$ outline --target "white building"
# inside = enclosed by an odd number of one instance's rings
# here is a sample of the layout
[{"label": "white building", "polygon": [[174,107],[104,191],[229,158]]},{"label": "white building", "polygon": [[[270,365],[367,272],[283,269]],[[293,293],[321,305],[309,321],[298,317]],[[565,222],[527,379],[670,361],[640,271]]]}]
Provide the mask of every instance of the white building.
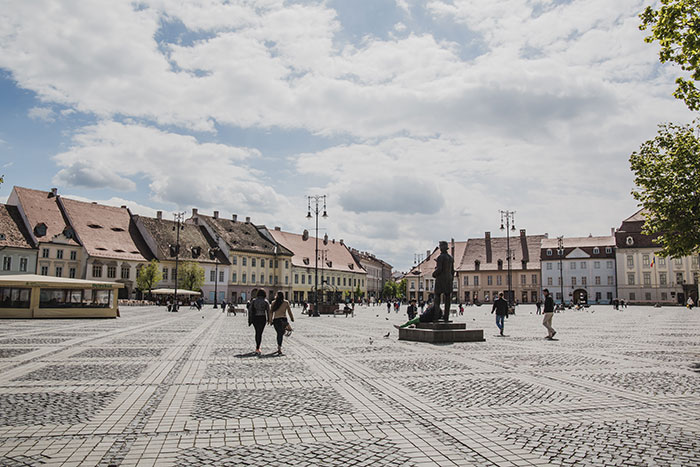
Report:
[{"label": "white building", "polygon": [[700,271],[697,255],[672,259],[658,255],[659,246],[655,242],[655,237],[643,234],[642,230],[645,219],[642,209],[632,216],[624,220],[615,233],[617,248],[617,273],[619,298],[631,303],[648,304],[685,304],[689,295],[697,304],[698,294],[698,284]]},{"label": "white building", "polygon": [[596,237],[590,237],[563,238],[562,248],[560,250],[559,239],[555,238],[542,240],[540,257],[541,265],[541,287],[549,289],[557,303],[562,303],[562,294],[564,303],[596,303],[609,304],[616,296],[615,240],[614,236],[606,236]]}]

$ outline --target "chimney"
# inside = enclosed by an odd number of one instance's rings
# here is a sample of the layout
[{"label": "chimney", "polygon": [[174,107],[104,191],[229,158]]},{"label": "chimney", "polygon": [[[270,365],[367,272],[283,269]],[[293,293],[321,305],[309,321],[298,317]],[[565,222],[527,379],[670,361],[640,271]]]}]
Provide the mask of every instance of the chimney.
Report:
[{"label": "chimney", "polygon": [[486,263],[491,263],[492,261],[492,252],[491,237],[491,233],[489,232],[485,232],[485,241],[486,259]]},{"label": "chimney", "polygon": [[237,220],[237,216],[236,214],[232,214],[232,221],[236,222]]},{"label": "chimney", "polygon": [[199,218],[197,217],[196,216],[193,220],[195,225],[199,225]]},{"label": "chimney", "polygon": [[213,213],[213,217],[214,219],[218,219],[219,217],[219,211],[214,211]]},{"label": "chimney", "polygon": [[250,217],[246,217],[246,221],[245,222],[249,224],[251,222],[251,218]]},{"label": "chimney", "polygon": [[340,239],[339,242],[341,245],[344,245],[344,240],[342,239]]},{"label": "chimney", "polygon": [[192,208],[192,215],[193,217],[197,216],[198,212],[198,209],[196,208]]},{"label": "chimney", "polygon": [[56,197],[57,195],[57,188],[51,188],[49,195],[48,193],[48,198]]},{"label": "chimney", "polygon": [[426,250],[426,254],[425,259],[427,260],[430,256],[431,253],[430,250]]},{"label": "chimney", "polygon": [[611,236],[613,236],[614,238],[615,234],[615,228],[613,227],[611,227]]},{"label": "chimney", "polygon": [[162,220],[162,211],[157,211],[156,213],[156,217],[158,220]]},{"label": "chimney", "polygon": [[92,201],[91,205],[92,204],[95,205],[98,203],[96,201]]},{"label": "chimney", "polygon": [[121,209],[127,209],[127,206],[125,205],[121,205]]},{"label": "chimney", "polygon": [[526,229],[520,229],[520,235],[522,255],[523,269],[526,269],[526,265],[529,260],[529,251],[527,242]]},{"label": "chimney", "polygon": [[281,228],[279,226],[275,226],[274,229],[276,231],[281,231]]}]

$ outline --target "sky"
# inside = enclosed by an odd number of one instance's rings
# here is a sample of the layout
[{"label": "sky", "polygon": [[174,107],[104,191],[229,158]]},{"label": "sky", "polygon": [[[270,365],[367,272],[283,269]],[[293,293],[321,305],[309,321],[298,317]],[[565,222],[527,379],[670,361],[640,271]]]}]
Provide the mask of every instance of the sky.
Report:
[{"label": "sky", "polygon": [[490,231],[499,236],[500,210],[515,211],[515,226],[530,233],[573,236],[606,235],[639,208],[630,193],[635,188],[628,157],[665,122],[688,123],[694,116],[672,94],[679,69],[658,62],[658,44],[645,44],[638,14],[654,0],[212,0],[61,0],[2,0],[0,11],[0,172],[5,178],[0,197],[5,200],[14,185],[47,190],[55,186],[63,196],[128,206],[141,215],[192,210],[250,217],[257,224],[314,234],[314,220],[307,220],[307,195],[327,195],[327,218],[320,219],[320,233],[386,260],[398,270],[409,270],[418,254],[433,249],[439,240],[467,240]]}]

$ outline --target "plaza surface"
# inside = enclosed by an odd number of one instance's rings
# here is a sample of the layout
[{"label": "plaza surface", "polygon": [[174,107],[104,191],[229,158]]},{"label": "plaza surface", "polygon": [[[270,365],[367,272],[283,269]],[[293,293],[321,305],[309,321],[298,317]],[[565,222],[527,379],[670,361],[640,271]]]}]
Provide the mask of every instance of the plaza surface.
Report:
[{"label": "plaza surface", "polygon": [[454,319],[485,330],[486,342],[436,345],[398,341],[394,325],[406,319],[403,306],[399,315],[382,307],[357,307],[355,318],[297,316],[294,333],[285,343],[286,356],[274,357],[274,330],[266,328],[262,357],[251,356],[254,332],[243,315],[229,316],[211,308],[170,313],[155,307],[122,307],[119,320],[0,320],[0,466],[48,465],[170,465],[487,465],[510,466],[545,465],[700,465],[700,310],[631,307],[619,312],[606,305],[554,314],[557,341],[544,341],[545,331],[533,307],[522,306],[506,322],[506,338],[498,337],[489,306],[471,307]]}]

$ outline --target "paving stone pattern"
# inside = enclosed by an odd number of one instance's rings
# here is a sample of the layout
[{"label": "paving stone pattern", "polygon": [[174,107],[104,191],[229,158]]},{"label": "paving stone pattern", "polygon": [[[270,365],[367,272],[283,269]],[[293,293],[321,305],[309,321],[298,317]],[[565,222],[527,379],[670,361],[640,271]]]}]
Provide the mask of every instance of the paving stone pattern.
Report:
[{"label": "paving stone pattern", "polygon": [[0,394],[0,426],[52,425],[75,424],[87,421],[116,397],[116,392],[85,392],[79,393],[41,392],[39,393],[22,393]]},{"label": "paving stone pattern", "polygon": [[195,465],[210,466],[224,466],[228,467],[252,465],[279,466],[295,465],[302,466],[333,465],[358,466],[410,466],[414,465],[407,456],[402,455],[399,448],[393,443],[385,439],[370,439],[366,440],[338,441],[325,443],[273,444],[237,448],[223,447],[219,448],[189,449],[182,453],[178,458],[177,466],[187,467]]},{"label": "paving stone pattern", "polygon": [[505,339],[498,336],[489,307],[468,307],[464,316],[454,318],[484,332],[487,342],[437,345],[399,341],[392,325],[404,322],[406,312],[387,314],[384,307],[357,307],[355,318],[305,317],[295,308],[294,334],[285,340],[285,356],[272,357],[276,346],[273,328],[265,328],[262,357],[253,355],[253,331],[243,315],[228,316],[210,307],[168,314],[163,307],[124,307],[118,320],[3,320],[0,332],[0,466],[74,466],[323,465],[509,466],[558,465],[700,465],[700,310],[631,307],[621,312],[602,306],[554,314],[558,341],[544,341],[545,331],[533,306],[521,305],[507,323]]}]

